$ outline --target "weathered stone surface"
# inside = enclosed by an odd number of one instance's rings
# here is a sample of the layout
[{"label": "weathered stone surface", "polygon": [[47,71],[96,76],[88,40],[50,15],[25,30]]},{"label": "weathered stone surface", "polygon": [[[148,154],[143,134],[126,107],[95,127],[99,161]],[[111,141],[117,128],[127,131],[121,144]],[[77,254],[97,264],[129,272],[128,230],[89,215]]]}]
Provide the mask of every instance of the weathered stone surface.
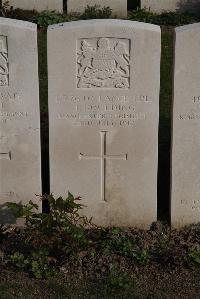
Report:
[{"label": "weathered stone surface", "polygon": [[[38,82],[38,67],[37,44],[37,26],[31,23],[3,18],[0,18],[0,207],[9,201],[24,202],[31,200],[39,202],[35,194],[41,194],[41,186],[40,155],[41,157],[40,144],[39,93]],[[0,221],[6,220],[6,211],[2,212],[0,208]]]},{"label": "weathered stone surface", "polygon": [[173,126],[172,162],[172,178],[171,211],[172,225],[177,226],[182,226],[200,221],[200,158],[199,154],[200,144],[200,73],[200,62],[198,58],[200,51],[200,23],[181,27],[176,29],[175,67],[174,88]]},{"label": "weathered stone surface", "polygon": [[86,7],[88,6],[92,6],[97,5],[102,8],[105,7],[110,7],[112,10],[113,16],[116,16],[124,18],[127,17],[127,0],[68,0],[67,3],[67,7],[68,13],[82,13],[84,12]]},{"label": "weathered stone surface", "polygon": [[157,180],[158,123],[160,55],[160,30],[158,26],[136,22],[113,20],[92,20],[67,23],[60,25],[50,26],[48,30],[49,101],[51,191],[56,195],[65,196],[68,190],[74,194],[82,196],[83,202],[87,207],[83,212],[88,216],[93,217],[93,221],[97,224],[105,226],[113,225],[120,226],[132,226],[147,227],[151,222],[156,220]]},{"label": "weathered stone surface", "polygon": [[172,11],[185,12],[198,13],[200,12],[200,1],[198,0],[141,0],[141,8],[146,8],[151,10],[152,11],[157,13],[161,13],[165,11]]},{"label": "weathered stone surface", "polygon": [[13,7],[14,9],[18,8],[26,10],[35,10],[39,12],[46,10],[53,10],[61,12],[63,11],[63,0],[3,0],[2,3],[9,1],[9,5]]}]

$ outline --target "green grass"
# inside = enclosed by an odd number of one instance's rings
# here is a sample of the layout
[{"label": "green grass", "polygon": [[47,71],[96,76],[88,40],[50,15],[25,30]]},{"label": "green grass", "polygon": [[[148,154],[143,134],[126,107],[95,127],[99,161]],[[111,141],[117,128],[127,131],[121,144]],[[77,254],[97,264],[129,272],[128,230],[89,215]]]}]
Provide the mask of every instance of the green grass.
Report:
[{"label": "green grass", "polygon": [[71,297],[72,291],[70,287],[69,287],[67,283],[63,284],[59,283],[59,281],[55,279],[53,280],[44,281],[40,281],[34,280],[36,281],[29,280],[29,281],[24,279],[24,280],[17,282],[10,282],[0,283],[0,299],[9,299],[24,298],[29,299],[36,298],[49,298],[53,299],[66,298],[73,298]]},{"label": "green grass", "polygon": [[[9,283],[10,282],[6,282],[4,283],[0,283],[0,299],[14,299],[23,294],[23,291],[21,290],[25,290],[23,287],[22,289],[19,283],[13,283],[15,282]],[[27,293],[26,290],[25,293]]]},{"label": "green grass", "polygon": [[[151,280],[144,279],[142,283],[142,276],[138,279],[136,278],[135,283],[121,290],[115,287],[116,280],[108,278],[108,280],[102,279],[93,279],[85,280],[77,278],[77,280],[68,278],[68,280],[61,277],[51,279],[47,281],[41,280],[34,280],[21,277],[17,274],[16,278],[12,277],[10,282],[0,282],[0,299],[16,299],[20,298],[25,299],[72,299],[146,299],[189,298],[197,298],[199,293],[199,281],[200,277],[198,271],[188,274],[182,273],[165,273],[163,276],[162,271],[156,280],[158,278],[158,283],[157,288],[154,284],[155,276],[152,274]],[[110,288],[106,287],[109,282]],[[114,288],[112,286],[114,282]]]}]

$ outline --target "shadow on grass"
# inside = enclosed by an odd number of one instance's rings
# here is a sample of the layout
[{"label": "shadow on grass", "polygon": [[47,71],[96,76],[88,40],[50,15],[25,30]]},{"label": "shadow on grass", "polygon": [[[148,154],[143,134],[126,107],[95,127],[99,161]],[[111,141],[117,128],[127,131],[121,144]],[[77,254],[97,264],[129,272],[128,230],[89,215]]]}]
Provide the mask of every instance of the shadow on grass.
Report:
[{"label": "shadow on grass", "polygon": [[[50,188],[49,181],[50,177],[49,172],[49,131],[48,106],[48,85],[47,62],[47,34],[45,30],[38,31],[38,39],[39,61],[39,78],[40,96],[40,100],[41,122],[41,146],[42,168],[42,194],[50,194]],[[43,201],[43,211],[48,213],[49,209],[47,202]]]},{"label": "shadow on grass", "polygon": [[160,109],[159,132],[159,153],[158,176],[158,220],[160,220],[169,222],[170,220],[169,212],[170,202],[170,171],[171,131],[171,120],[172,98],[172,86],[173,64],[173,44],[174,30],[173,29],[162,32],[162,46],[161,69],[161,78],[160,101]]}]

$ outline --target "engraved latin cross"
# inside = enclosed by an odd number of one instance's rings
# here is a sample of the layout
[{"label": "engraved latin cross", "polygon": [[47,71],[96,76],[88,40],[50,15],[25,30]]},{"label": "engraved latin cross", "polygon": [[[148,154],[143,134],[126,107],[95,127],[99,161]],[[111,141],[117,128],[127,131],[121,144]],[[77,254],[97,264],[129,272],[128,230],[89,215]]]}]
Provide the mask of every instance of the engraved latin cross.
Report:
[{"label": "engraved latin cross", "polygon": [[105,196],[105,174],[106,160],[127,160],[127,154],[121,155],[107,155],[106,152],[106,136],[107,132],[106,131],[102,131],[100,132],[101,142],[101,152],[100,156],[91,156],[80,153],[79,155],[79,159],[82,160],[84,159],[89,160],[100,160],[101,162],[101,197],[102,201],[106,201]]}]

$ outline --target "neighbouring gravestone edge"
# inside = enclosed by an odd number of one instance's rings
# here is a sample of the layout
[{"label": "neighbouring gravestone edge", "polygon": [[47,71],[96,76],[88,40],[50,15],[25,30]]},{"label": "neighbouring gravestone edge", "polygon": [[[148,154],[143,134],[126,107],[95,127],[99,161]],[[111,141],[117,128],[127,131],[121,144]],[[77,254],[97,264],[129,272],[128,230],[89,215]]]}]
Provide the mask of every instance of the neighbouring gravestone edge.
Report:
[{"label": "neighbouring gravestone edge", "polygon": [[[5,40],[7,47],[3,47],[3,52],[7,54],[8,72],[9,79],[7,87],[1,86],[1,100],[4,99],[2,106],[5,113],[1,115],[1,121],[5,119],[7,114],[11,117],[4,123],[9,123],[5,130],[2,126],[1,134],[7,135],[8,142],[2,143],[1,151],[5,153],[9,152],[10,165],[6,169],[7,175],[6,179],[10,184],[3,182],[1,186],[2,190],[0,201],[0,205],[11,201],[27,203],[31,199],[38,203],[35,194],[42,194],[41,169],[41,154],[40,131],[39,89],[38,66],[37,33],[37,25],[33,23],[25,21],[0,17],[0,29],[1,39]],[[1,168],[5,171],[5,166],[3,163]],[[23,155],[23,159],[19,157]]]},{"label": "neighbouring gravestone edge", "polygon": [[2,25],[9,26],[13,26],[19,28],[23,28],[35,31],[37,30],[37,24],[30,22],[14,19],[7,18],[1,17],[0,18],[0,26]]},{"label": "neighbouring gravestone edge", "polygon": [[199,132],[199,107],[195,105],[195,98],[199,98],[199,84],[198,84],[200,76],[199,69],[199,64],[197,59],[199,51],[199,39],[200,23],[195,23],[175,28],[174,66],[173,99],[173,111],[171,157],[171,184],[170,197],[171,225],[172,227],[179,228],[199,222],[199,216],[200,206],[198,185],[197,181],[199,181],[199,159],[196,158],[196,153],[198,153],[199,145],[198,130]]},{"label": "neighbouring gravestone edge", "polygon": [[13,9],[32,10],[34,10],[40,12],[47,10],[50,11],[56,11],[62,13],[63,11],[63,0],[22,0],[2,0],[2,2],[3,4],[8,1],[9,1],[9,7],[13,7]]},{"label": "neighbouring gravestone edge", "polygon": [[176,27],[175,29],[175,33],[176,33],[180,34],[178,33],[194,30],[199,30],[200,28],[200,23],[195,23],[187,25]]}]

